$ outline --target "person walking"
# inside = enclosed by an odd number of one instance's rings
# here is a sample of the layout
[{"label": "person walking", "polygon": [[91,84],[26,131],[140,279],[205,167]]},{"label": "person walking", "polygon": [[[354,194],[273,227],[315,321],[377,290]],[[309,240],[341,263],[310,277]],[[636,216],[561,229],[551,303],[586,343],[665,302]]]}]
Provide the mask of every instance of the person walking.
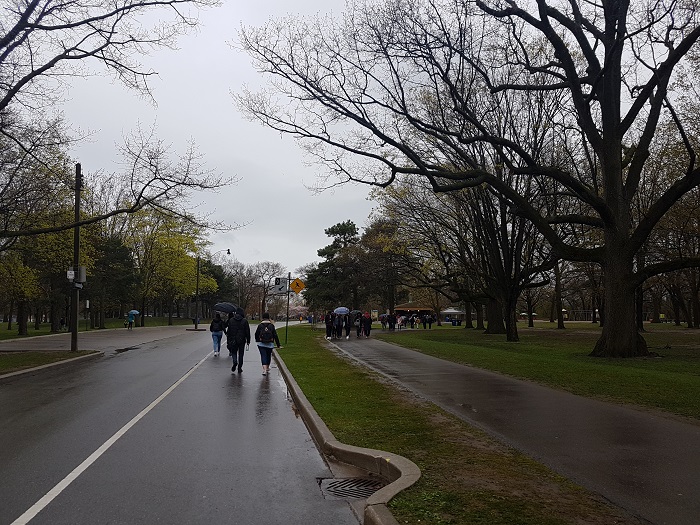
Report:
[{"label": "person walking", "polygon": [[257,327],[254,337],[261,356],[262,373],[263,377],[268,375],[272,356],[272,351],[274,347],[280,348],[281,346],[274,324],[271,322],[269,313],[264,312],[260,323]]},{"label": "person walking", "polygon": [[357,313],[354,321],[354,325],[356,329],[356,336],[358,339],[361,337],[362,331],[362,315],[361,313]]},{"label": "person walking", "polygon": [[333,315],[329,311],[325,316],[326,338],[327,340],[331,340],[333,332],[334,325],[333,324]]},{"label": "person walking", "polygon": [[336,316],[334,320],[334,334],[335,338],[340,339],[342,339],[343,327],[343,315],[339,314],[336,314]]},{"label": "person walking", "polygon": [[344,318],[344,325],[346,340],[349,340],[349,337],[351,329],[352,323],[350,317],[350,315],[345,315]]},{"label": "person walking", "polygon": [[369,338],[371,330],[372,322],[369,312],[365,312],[361,320],[362,330],[364,337]]},{"label": "person walking", "polygon": [[210,325],[209,329],[212,335],[214,353],[214,357],[218,357],[220,353],[221,341],[224,334],[224,329],[225,323],[218,312],[215,316]]},{"label": "person walking", "polygon": [[128,325],[128,330],[132,330],[133,328],[135,318],[135,314],[131,311],[129,312],[128,313],[128,319],[127,317]]},{"label": "person walking", "polygon": [[231,371],[235,372],[237,368],[239,373],[242,372],[243,361],[246,345],[250,344],[251,337],[250,326],[245,316],[244,311],[241,307],[237,307],[235,314],[229,318],[226,329],[227,341],[227,346],[231,354],[233,365]]}]

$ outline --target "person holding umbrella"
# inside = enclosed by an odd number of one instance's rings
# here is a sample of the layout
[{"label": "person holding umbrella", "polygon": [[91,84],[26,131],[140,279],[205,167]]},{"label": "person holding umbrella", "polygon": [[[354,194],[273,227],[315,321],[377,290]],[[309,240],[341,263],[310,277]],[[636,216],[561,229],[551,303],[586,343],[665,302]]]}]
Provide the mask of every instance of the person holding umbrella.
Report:
[{"label": "person holding umbrella", "polygon": [[139,314],[139,311],[135,310],[130,310],[128,313],[128,319],[127,317],[128,325],[128,330],[132,330],[134,325],[135,316]]}]

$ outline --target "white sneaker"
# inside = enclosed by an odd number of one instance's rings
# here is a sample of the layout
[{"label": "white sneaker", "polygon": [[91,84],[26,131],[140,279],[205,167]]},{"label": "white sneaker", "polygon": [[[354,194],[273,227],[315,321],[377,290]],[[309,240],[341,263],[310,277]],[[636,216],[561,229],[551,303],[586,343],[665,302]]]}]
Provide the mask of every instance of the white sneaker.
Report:
[{"label": "white sneaker", "polygon": [[350,335],[346,336],[346,340],[349,340],[349,336]]}]

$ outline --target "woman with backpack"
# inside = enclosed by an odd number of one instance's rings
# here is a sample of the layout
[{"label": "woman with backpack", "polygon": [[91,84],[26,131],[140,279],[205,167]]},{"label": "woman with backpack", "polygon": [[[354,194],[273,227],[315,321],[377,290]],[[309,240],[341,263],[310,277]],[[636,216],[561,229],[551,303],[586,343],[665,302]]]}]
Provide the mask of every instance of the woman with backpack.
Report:
[{"label": "woman with backpack", "polygon": [[262,320],[258,326],[255,333],[254,338],[259,349],[261,357],[262,371],[263,376],[268,375],[272,356],[272,351],[274,347],[280,348],[280,342],[274,324],[271,322],[269,313],[265,312],[262,316]]}]

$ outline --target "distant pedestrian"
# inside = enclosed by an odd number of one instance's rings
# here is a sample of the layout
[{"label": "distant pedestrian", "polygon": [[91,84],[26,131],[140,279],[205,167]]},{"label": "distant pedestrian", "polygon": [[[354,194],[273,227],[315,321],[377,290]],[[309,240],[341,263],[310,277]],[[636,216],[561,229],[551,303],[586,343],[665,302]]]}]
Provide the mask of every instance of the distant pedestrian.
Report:
[{"label": "distant pedestrian", "polygon": [[362,330],[363,336],[369,339],[372,325],[372,320],[370,316],[369,312],[365,312],[361,320]]},{"label": "distant pedestrian", "polygon": [[332,338],[334,326],[333,323],[333,315],[329,311],[325,316],[324,320],[325,320],[326,335],[326,339],[329,340]]},{"label": "distant pedestrian", "polygon": [[231,371],[235,371],[242,372],[243,361],[246,345],[249,345],[251,339],[250,326],[245,316],[244,311],[241,307],[237,307],[236,311],[229,319],[226,326],[227,346],[231,354],[233,365]]},{"label": "distant pedestrian", "polygon": [[349,340],[349,336],[351,329],[352,323],[350,319],[350,315],[345,315],[344,318],[344,325],[346,340]]},{"label": "distant pedestrian", "polygon": [[358,339],[361,337],[362,331],[362,313],[358,312],[353,323],[356,329],[356,335]]},{"label": "distant pedestrian", "polygon": [[337,339],[341,339],[342,338],[343,328],[343,316],[339,314],[336,314],[334,321],[334,335]]},{"label": "distant pedestrian", "polygon": [[127,326],[128,330],[132,330],[134,325],[135,315],[131,310],[128,314],[128,319],[127,317],[128,324]]},{"label": "distant pedestrian", "polygon": [[218,357],[220,353],[221,341],[224,334],[224,329],[225,323],[218,312],[215,316],[210,325],[209,329],[212,335],[214,355],[214,357]]},{"label": "distant pedestrian", "polygon": [[254,337],[261,356],[262,373],[263,377],[268,375],[272,356],[272,351],[274,347],[280,348],[281,346],[274,324],[271,322],[269,313],[264,312],[260,323],[257,327]]},{"label": "distant pedestrian", "polygon": [[427,316],[428,329],[432,329],[432,324],[434,321],[432,314]]},{"label": "distant pedestrian", "polygon": [[423,329],[426,329],[427,327],[427,320],[428,316],[427,315],[423,315],[422,317],[422,321]]}]

